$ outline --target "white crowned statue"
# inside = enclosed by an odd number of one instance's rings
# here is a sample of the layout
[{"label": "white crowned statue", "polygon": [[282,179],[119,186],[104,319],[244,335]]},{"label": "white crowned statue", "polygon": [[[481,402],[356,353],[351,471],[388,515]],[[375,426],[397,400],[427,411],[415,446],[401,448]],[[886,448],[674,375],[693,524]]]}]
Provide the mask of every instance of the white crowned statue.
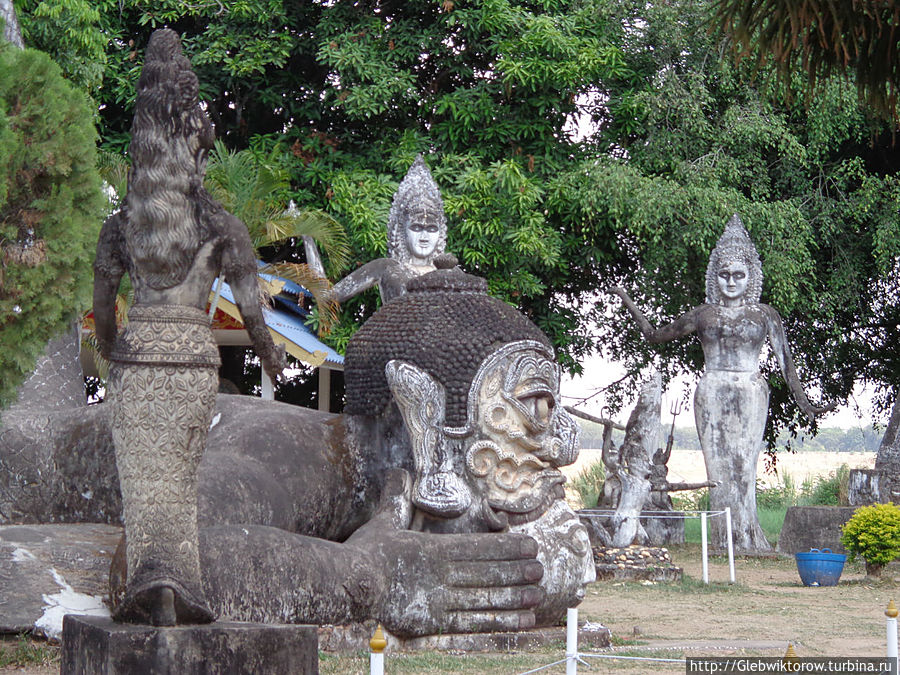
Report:
[{"label": "white crowned statue", "polygon": [[[811,418],[830,409],[812,406],[803,390],[787,343],[781,318],[775,309],[759,302],[762,288],[762,271],[758,253],[736,213],[729,221],[710,257],[706,278],[706,303],[690,310],[666,326],[654,328],[622,288],[611,289],[621,298],[647,340],[652,343],[665,342],[697,332],[705,358],[705,368],[694,396],[695,419],[709,480],[719,482],[710,494],[710,509],[716,511],[731,507],[735,548],[744,551],[770,550],[770,546],[758,522],[756,510],[756,485],[757,467],[768,411],[768,387],[758,368],[760,353],[767,338],[792,395],[803,412]],[[725,546],[724,518],[713,518],[711,530],[713,545]]]}]

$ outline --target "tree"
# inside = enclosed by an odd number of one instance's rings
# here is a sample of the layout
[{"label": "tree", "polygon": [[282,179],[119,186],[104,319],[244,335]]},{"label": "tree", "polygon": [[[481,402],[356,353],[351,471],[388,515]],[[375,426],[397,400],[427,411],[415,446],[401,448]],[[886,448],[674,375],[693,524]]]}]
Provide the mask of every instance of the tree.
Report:
[{"label": "tree", "polygon": [[[794,82],[795,95],[789,98],[778,88],[754,77],[749,62],[735,65],[719,39],[709,34],[709,4],[673,3],[631,6],[623,34],[625,65],[635,75],[608,83],[611,119],[606,131],[613,153],[558,180],[547,191],[564,199],[575,198],[587,216],[616,230],[635,264],[618,278],[639,295],[638,303],[659,325],[701,301],[707,257],[731,212],[740,213],[764,260],[764,299],[783,315],[790,344],[808,387],[819,386],[827,400],[844,398],[857,378],[885,384],[900,367],[897,349],[888,336],[897,322],[893,262],[898,252],[898,181],[892,168],[896,160],[887,129],[867,120],[853,93],[836,81],[823,82],[806,107],[801,78]],[[656,358],[668,372],[701,369],[699,344],[684,342],[651,348],[618,319],[606,320],[607,305],[599,304],[594,315],[600,327],[596,340],[636,372]],[[765,368],[773,391],[768,436],[772,444],[779,428],[803,425],[772,362]]]},{"label": "tree", "polygon": [[[867,119],[851,91],[832,80],[822,81],[808,107],[803,77],[789,81],[791,96],[755,75],[749,59],[735,66],[725,42],[710,34],[712,1],[659,3],[547,0],[368,2],[283,3],[278,0],[222,0],[194,3],[100,0],[98,27],[108,37],[104,86],[99,94],[101,133],[106,149],[126,146],[134,81],[150,31],[163,23],[179,31],[203,85],[202,95],[227,147],[280,157],[298,207],[325,210],[348,228],[353,266],[385,253],[384,227],[393,191],[417,152],[424,152],[443,193],[450,226],[449,246],[467,270],[487,277],[492,292],[518,305],[552,337],[566,366],[577,372],[579,356],[597,347],[626,362],[634,373],[649,360],[661,359],[667,374],[701,368],[699,349],[686,341],[650,351],[610,308],[600,292],[622,284],[656,320],[673,317],[702,299],[702,277],[709,252],[731,212],[740,212],[764,259],[765,299],[782,313],[801,374],[833,400],[847,393],[857,377],[884,384],[897,372],[897,352],[890,335],[896,323],[892,266],[899,247],[897,153],[893,151],[888,130]],[[351,300],[332,339],[339,348],[378,304],[375,293]],[[797,423],[779,379],[773,377],[772,430]],[[575,119],[591,122],[586,134],[577,133]],[[22,24],[29,31],[30,13],[22,12]]]},{"label": "tree", "polygon": [[20,382],[34,369],[35,360],[47,342],[67,327],[89,304],[93,253],[106,202],[96,169],[96,134],[87,97],[64,80],[59,69],[46,54],[30,49],[18,50],[7,45],[0,48],[0,157],[4,158],[0,175],[0,367],[0,407],[11,403]]},{"label": "tree", "polygon": [[760,65],[772,60],[780,77],[789,80],[794,69],[798,67],[812,86],[836,73],[852,73],[861,97],[874,112],[897,123],[897,96],[900,89],[900,68],[897,57],[900,7],[896,2],[879,0],[857,0],[851,3],[838,3],[813,0],[800,3],[787,3],[777,0],[719,0],[716,7],[716,18],[723,32],[733,35],[735,51],[741,56],[749,55]]}]

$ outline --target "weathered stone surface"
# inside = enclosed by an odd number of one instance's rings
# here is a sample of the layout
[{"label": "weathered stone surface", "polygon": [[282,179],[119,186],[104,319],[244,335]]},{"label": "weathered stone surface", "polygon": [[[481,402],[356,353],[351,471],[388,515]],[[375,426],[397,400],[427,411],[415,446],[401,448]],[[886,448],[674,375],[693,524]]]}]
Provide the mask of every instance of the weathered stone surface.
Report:
[{"label": "weathered stone surface", "polygon": [[798,552],[807,552],[812,548],[829,548],[834,553],[846,554],[847,552],[840,543],[841,527],[853,514],[856,507],[809,506],[793,506],[788,508],[778,540],[776,549],[778,553],[792,555]]},{"label": "weathered stone surface", "polygon": [[116,623],[104,618],[67,616],[64,622],[60,675],[134,675],[138,673],[157,675],[205,675],[209,674],[252,675],[267,673],[315,674],[319,671],[316,627],[303,625],[269,625],[227,622],[162,628]]},{"label": "weathered stone surface", "polygon": [[67,525],[36,525],[0,527],[0,632],[23,632],[32,630],[58,639],[63,613],[84,611],[109,615],[103,603],[108,594],[109,564],[121,534],[121,527],[97,524]]}]

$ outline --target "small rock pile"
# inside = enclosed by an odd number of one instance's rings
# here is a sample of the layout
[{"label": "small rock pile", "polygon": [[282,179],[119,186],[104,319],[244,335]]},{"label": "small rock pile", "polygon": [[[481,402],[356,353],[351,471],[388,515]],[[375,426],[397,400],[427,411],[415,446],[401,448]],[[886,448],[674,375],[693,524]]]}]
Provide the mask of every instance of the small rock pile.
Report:
[{"label": "small rock pile", "polygon": [[598,580],[608,579],[629,580],[671,581],[681,580],[682,570],[674,565],[666,548],[632,545],[627,547],[594,547],[593,552]]}]

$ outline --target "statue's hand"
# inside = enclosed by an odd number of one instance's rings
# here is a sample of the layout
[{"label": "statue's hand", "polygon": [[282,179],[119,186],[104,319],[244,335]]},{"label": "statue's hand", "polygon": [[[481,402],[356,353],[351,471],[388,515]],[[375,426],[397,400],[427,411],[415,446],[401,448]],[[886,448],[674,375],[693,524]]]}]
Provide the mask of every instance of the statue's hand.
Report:
[{"label": "statue's hand", "polygon": [[394,470],[387,480],[379,509],[374,518],[351,537],[347,543],[365,548],[369,555],[380,558],[389,581],[377,612],[377,618],[394,634],[407,636],[449,633],[521,630],[532,627],[535,621],[532,609],[543,600],[543,592],[536,584],[543,575],[543,567],[536,559],[538,547],[534,539],[525,535],[505,533],[434,534],[398,529],[409,524],[411,483],[406,471]]},{"label": "statue's hand", "polygon": [[286,357],[286,353],[284,344],[275,344],[274,349],[268,357],[264,359],[263,365],[267,374],[274,384],[277,380],[287,366]]}]

